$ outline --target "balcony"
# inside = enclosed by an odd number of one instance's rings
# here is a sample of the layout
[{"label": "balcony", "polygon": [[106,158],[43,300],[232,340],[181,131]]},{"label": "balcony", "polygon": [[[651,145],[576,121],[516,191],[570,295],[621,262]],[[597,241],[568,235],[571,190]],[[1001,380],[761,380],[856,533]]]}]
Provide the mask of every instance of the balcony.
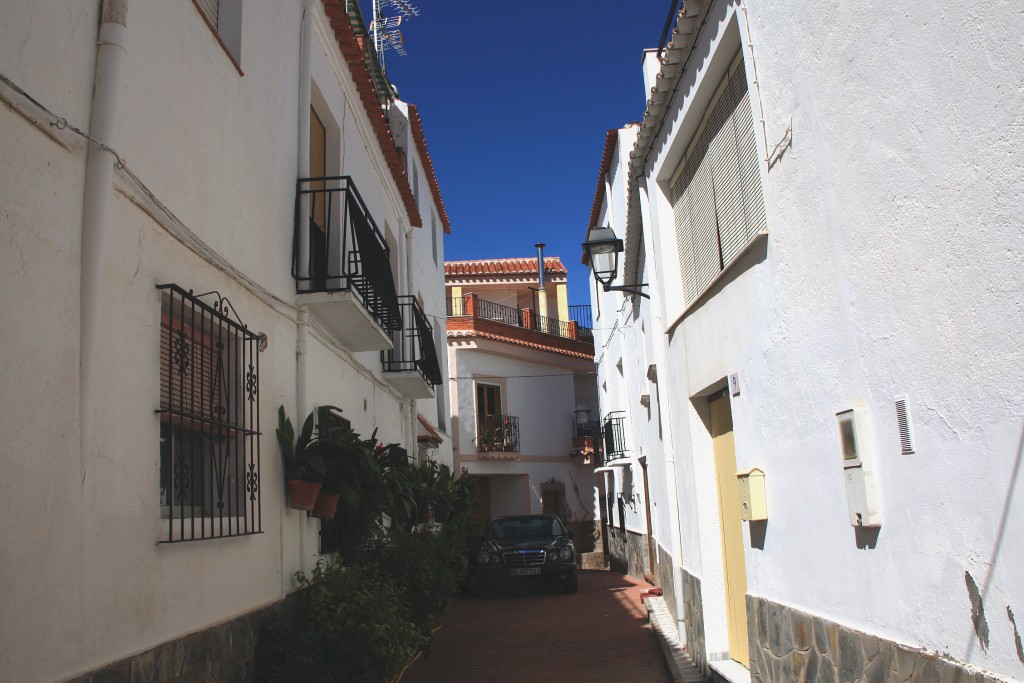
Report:
[{"label": "balcony", "polygon": [[449,298],[447,302],[448,329],[469,331],[497,337],[511,342],[544,347],[548,350],[571,355],[592,357],[594,352],[592,332],[574,320],[566,321],[537,315],[533,309],[511,307],[480,299],[474,292],[466,295]]},{"label": "balcony", "polygon": [[432,398],[435,394],[433,388],[442,382],[441,370],[434,342],[433,331],[427,317],[416,299],[411,296],[403,296],[398,298],[402,319],[405,323],[403,328],[392,333],[392,349],[381,352],[384,376],[400,393],[409,398]]},{"label": "balcony", "polygon": [[497,415],[482,415],[478,416],[476,444],[478,452],[520,452],[519,425],[518,416]]},{"label": "balcony", "polygon": [[343,176],[298,179],[297,186],[292,274],[296,281],[298,303],[308,307],[311,314],[353,352],[392,349],[392,333],[403,330],[402,316],[391,270],[389,248],[350,178]]},{"label": "balcony", "polygon": [[624,460],[628,454],[625,445],[625,416],[616,416],[612,413],[605,417],[602,430],[603,458],[605,465],[618,460]]}]

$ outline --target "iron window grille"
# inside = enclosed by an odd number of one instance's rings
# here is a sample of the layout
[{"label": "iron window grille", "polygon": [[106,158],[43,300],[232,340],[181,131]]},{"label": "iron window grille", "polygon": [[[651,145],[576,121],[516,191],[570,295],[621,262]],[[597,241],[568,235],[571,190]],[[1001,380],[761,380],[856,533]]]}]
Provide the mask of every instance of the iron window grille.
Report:
[{"label": "iron window grille", "polygon": [[298,179],[297,186],[292,276],[297,280],[299,293],[348,291],[353,293],[381,328],[388,331],[401,330],[403,324],[390,261],[390,250],[351,178],[343,176]]},{"label": "iron window grille", "polygon": [[571,522],[573,517],[571,508],[568,503],[565,491],[565,484],[561,481],[553,478],[540,484],[540,488],[542,503],[542,512],[545,514],[552,514],[556,515],[565,523]]},{"label": "iron window grille", "polygon": [[626,457],[625,434],[624,424],[625,422],[625,416],[616,416],[612,413],[605,417],[602,431],[603,435],[604,457],[606,462],[620,459]]},{"label": "iron window grille", "polygon": [[[259,351],[264,340],[239,321],[229,301],[216,292],[197,295],[174,284],[157,285],[162,297],[160,403],[160,501],[162,517],[167,520],[167,535],[161,542],[189,541],[261,533],[259,390]],[[213,303],[202,302],[202,297],[213,297]]]},{"label": "iron window grille", "polygon": [[426,382],[433,386],[440,385],[442,380],[440,366],[434,340],[433,328],[418,301],[413,296],[401,296],[399,304],[402,310],[403,329],[392,332],[393,349],[380,352],[385,372],[419,372]]}]

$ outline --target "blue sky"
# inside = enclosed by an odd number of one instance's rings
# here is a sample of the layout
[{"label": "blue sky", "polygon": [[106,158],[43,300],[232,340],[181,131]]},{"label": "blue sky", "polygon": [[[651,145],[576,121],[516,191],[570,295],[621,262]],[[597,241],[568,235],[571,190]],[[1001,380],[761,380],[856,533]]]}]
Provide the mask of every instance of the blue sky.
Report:
[{"label": "blue sky", "polygon": [[[386,71],[403,99],[418,106],[453,232],[444,239],[447,260],[536,256],[535,242],[547,242],[546,255],[559,256],[569,269],[570,304],[589,303],[585,268],[579,261],[593,199],[606,131],[642,118],[646,99],[641,68],[642,50],[657,45],[671,3],[667,0],[553,0],[526,2],[501,2],[494,0],[412,0],[421,12],[401,25],[407,56],[386,53]],[[370,17],[370,0],[361,0],[365,16]]]}]

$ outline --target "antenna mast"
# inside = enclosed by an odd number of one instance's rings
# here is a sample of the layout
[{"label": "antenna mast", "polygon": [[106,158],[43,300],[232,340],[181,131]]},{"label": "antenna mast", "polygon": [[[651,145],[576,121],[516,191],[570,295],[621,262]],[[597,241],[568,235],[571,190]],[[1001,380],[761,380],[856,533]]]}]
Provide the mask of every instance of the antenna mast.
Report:
[{"label": "antenna mast", "polygon": [[409,0],[373,0],[372,8],[373,18],[370,27],[376,53],[382,71],[386,76],[385,57],[385,51],[392,49],[400,55],[405,56],[404,41],[402,34],[398,27],[406,20],[420,14],[420,10]]}]

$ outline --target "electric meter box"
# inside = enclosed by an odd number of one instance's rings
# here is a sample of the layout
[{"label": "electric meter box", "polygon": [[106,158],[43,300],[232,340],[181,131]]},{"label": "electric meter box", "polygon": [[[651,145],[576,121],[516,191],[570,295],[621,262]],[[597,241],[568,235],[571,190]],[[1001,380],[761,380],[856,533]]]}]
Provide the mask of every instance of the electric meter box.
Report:
[{"label": "electric meter box", "polygon": [[872,459],[869,450],[870,442],[866,409],[859,407],[836,414],[839,436],[843,471],[847,496],[850,525],[857,527],[880,527],[882,520],[874,473],[871,463]]},{"label": "electric meter box", "polygon": [[741,519],[745,521],[760,521],[767,520],[767,514],[764,473],[761,469],[754,467],[737,473],[741,511]]}]

